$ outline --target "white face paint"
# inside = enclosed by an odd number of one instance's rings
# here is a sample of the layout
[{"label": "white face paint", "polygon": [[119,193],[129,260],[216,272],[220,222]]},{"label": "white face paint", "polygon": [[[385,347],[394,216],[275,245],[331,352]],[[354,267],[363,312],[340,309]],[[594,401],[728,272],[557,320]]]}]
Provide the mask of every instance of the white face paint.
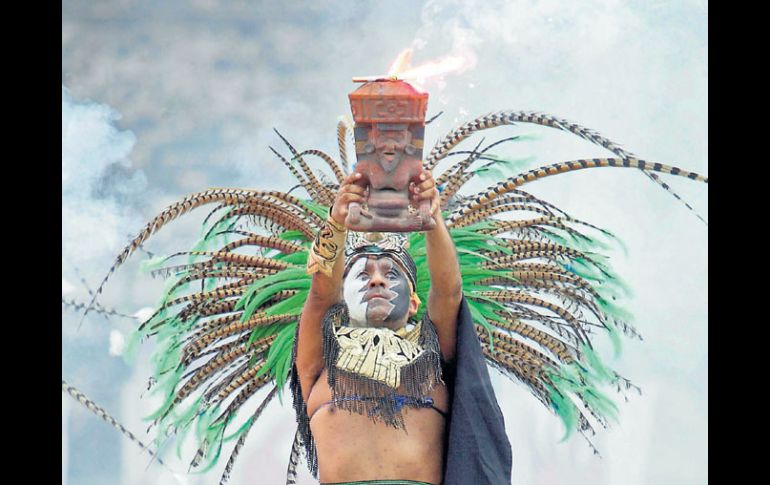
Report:
[{"label": "white face paint", "polygon": [[359,278],[356,276],[364,271],[367,259],[363,257],[356,260],[350,268],[343,282],[343,296],[348,308],[350,319],[350,325],[358,327],[366,326],[366,303],[362,301],[363,295],[366,290],[368,279]]}]

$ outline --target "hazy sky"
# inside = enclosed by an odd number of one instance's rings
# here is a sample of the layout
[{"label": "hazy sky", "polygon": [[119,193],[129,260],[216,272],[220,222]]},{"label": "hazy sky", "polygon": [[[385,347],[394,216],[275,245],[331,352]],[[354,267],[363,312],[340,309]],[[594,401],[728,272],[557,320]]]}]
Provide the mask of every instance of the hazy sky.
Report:
[{"label": "hazy sky", "polygon": [[[318,148],[336,156],[336,118],[349,112],[347,95],[354,87],[352,76],[382,74],[401,49],[413,46],[415,64],[445,55],[463,55],[473,68],[429,83],[429,115],[445,112],[425,130],[428,147],[452,128],[481,114],[503,109],[544,111],[594,129],[641,157],[708,175],[708,4],[700,1],[400,1],[362,1],[268,2],[164,1],[62,2],[62,298],[86,302],[121,248],[154,214],[186,194],[216,186],[289,189],[293,181],[266,147],[280,145],[274,126],[300,149]],[[515,484],[707,484],[708,404],[708,229],[693,214],[635,170],[599,169],[562,175],[531,184],[526,189],[580,218],[612,231],[625,242],[628,252],[612,252],[612,263],[635,291],[628,305],[645,340],[626,344],[618,370],[643,388],[643,394],[621,404],[621,422],[595,438],[604,458],[594,458],[580,437],[561,444],[562,425],[523,388],[494,374],[513,449]],[[101,404],[143,439],[153,401],[142,394],[149,374],[149,345],[144,345],[135,365],[129,366],[117,355],[122,339],[137,322],[129,318],[89,316],[77,332],[78,315],[62,307],[62,376]],[[149,460],[132,444],[66,396],[62,398],[63,484],[213,483],[225,462],[208,475],[179,478]],[[293,431],[293,410],[274,402],[260,419],[238,461],[230,483],[283,483]],[[525,125],[484,132],[487,141],[524,132],[539,138],[516,148],[510,156],[535,156],[532,166],[585,157],[606,156],[608,152],[572,136],[544,128]],[[128,316],[153,305],[163,284],[138,272],[140,253],[109,284],[100,302]],[[200,215],[173,223],[148,244],[146,250],[160,254],[185,248],[197,240]],[[708,186],[669,176],[665,180],[708,220]],[[188,461],[169,459],[170,467],[184,475]],[[313,483],[302,465],[302,483]]]}]

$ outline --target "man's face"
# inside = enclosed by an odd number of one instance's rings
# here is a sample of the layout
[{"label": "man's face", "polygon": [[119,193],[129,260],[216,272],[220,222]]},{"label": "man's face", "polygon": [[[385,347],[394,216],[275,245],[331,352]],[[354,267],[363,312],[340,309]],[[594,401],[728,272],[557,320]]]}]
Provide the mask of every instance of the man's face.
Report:
[{"label": "man's face", "polygon": [[407,277],[401,268],[389,257],[366,256],[355,260],[345,278],[343,286],[344,299],[348,307],[351,322],[351,326],[390,326],[405,320],[409,313],[411,292]]}]

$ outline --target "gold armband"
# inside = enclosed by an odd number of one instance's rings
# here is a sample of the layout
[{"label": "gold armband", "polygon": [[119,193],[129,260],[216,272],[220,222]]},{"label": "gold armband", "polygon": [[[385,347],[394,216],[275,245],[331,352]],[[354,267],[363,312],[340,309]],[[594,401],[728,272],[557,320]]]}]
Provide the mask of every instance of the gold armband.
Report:
[{"label": "gold armband", "polygon": [[306,270],[309,275],[319,271],[327,276],[331,277],[333,267],[337,259],[344,251],[346,232],[346,226],[338,224],[329,214],[324,225],[318,233],[310,250],[308,256]]}]

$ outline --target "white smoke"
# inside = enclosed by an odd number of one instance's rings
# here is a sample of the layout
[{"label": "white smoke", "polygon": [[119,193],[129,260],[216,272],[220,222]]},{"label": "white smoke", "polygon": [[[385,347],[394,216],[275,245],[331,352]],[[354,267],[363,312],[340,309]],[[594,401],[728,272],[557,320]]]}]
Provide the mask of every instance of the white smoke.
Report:
[{"label": "white smoke", "polygon": [[125,336],[118,330],[114,329],[110,331],[109,340],[109,354],[112,356],[118,356],[122,355],[123,351],[125,350],[126,344]]},{"label": "white smoke", "polygon": [[67,294],[73,291],[75,288],[73,285],[63,278],[62,279],[62,297],[63,297]]},{"label": "white smoke", "polygon": [[132,206],[147,184],[142,171],[133,171],[128,157],[137,140],[132,132],[118,129],[115,124],[121,115],[107,105],[74,100],[66,87],[62,86],[62,268],[63,278],[77,269],[88,281],[102,275],[126,240],[126,235],[142,223]]},{"label": "white smoke", "polygon": [[132,316],[136,318],[139,323],[145,323],[153,314],[155,310],[151,307],[144,307],[139,310],[135,312]]}]

